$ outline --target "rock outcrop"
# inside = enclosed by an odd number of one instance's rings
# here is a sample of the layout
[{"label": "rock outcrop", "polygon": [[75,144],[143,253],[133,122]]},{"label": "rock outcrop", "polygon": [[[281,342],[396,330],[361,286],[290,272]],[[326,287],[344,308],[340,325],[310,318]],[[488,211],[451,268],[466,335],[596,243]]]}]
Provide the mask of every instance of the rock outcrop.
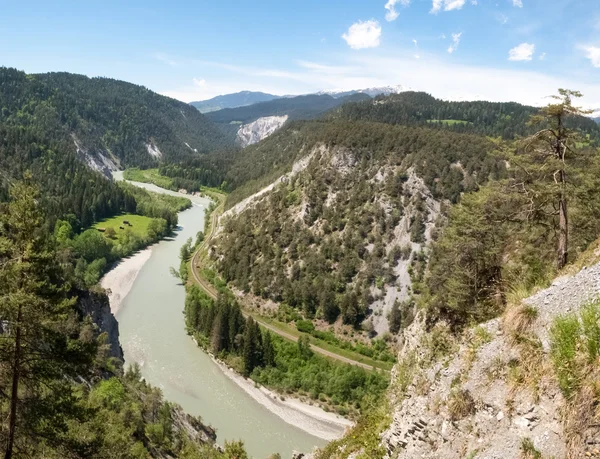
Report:
[{"label": "rock outcrop", "polygon": [[98,327],[98,332],[107,334],[107,343],[110,347],[110,356],[123,361],[123,354],[119,339],[119,328],[118,323],[111,311],[108,296],[104,293],[87,291],[79,296],[79,300],[77,304],[78,308],[83,316],[89,316],[94,324]]},{"label": "rock outcrop", "polygon": [[240,127],[237,133],[237,142],[243,147],[245,147],[257,143],[271,135],[283,126],[283,125],[288,119],[288,115],[282,116],[274,116],[262,117],[251,123],[240,126]]},{"label": "rock outcrop", "polygon": [[394,420],[381,437],[389,458],[514,458],[535,456],[522,456],[528,448],[534,449],[544,457],[594,457],[600,434],[589,425],[575,446],[565,431],[567,409],[576,411],[564,397],[558,386],[551,361],[549,332],[555,319],[564,314],[577,313],[583,306],[600,297],[600,263],[580,270],[576,275],[556,279],[550,287],[524,300],[522,307],[534,308],[535,313],[527,329],[527,341],[515,339],[510,311],[502,318],[495,319],[470,330],[458,341],[442,346],[453,350],[431,359],[433,336],[437,336],[436,330],[427,332],[418,320],[404,332],[404,343],[393,376],[395,384],[390,394]]}]

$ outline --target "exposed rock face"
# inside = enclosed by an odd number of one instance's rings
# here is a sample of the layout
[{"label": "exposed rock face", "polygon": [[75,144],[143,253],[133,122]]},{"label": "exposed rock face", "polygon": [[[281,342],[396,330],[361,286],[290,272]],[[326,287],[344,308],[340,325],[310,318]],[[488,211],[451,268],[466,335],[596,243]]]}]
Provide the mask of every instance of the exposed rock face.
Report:
[{"label": "exposed rock face", "polygon": [[[408,172],[408,179],[404,185],[404,193],[408,196],[415,197],[419,196],[424,204],[425,236],[425,242],[418,243],[411,240],[410,228],[411,222],[417,212],[413,199],[408,204],[400,221],[394,230],[394,236],[389,245],[397,245],[403,247],[410,247],[413,254],[417,254],[423,249],[427,249],[432,241],[432,235],[437,220],[441,213],[441,202],[433,198],[431,192],[422,179],[411,168]],[[370,306],[373,311],[372,320],[374,330],[379,336],[389,331],[389,324],[388,317],[396,301],[402,302],[409,299],[412,286],[412,281],[410,273],[411,259],[400,259],[393,269],[397,280],[395,284],[387,286],[384,292],[376,287],[372,287],[372,293],[377,299]],[[380,171],[383,177],[385,171]]]},{"label": "exposed rock face", "polygon": [[[540,339],[541,360],[532,360],[504,328],[501,319],[494,319],[469,332],[447,357],[423,365],[423,356],[428,353],[425,330],[418,320],[404,332],[404,346],[399,355],[399,362],[407,362],[408,355],[414,359],[411,381],[403,391],[396,386],[390,393],[393,416],[392,425],[382,434],[382,444],[388,451],[388,457],[401,458],[462,458],[466,457],[487,458],[521,458],[523,440],[528,438],[543,457],[580,457],[567,442],[564,427],[565,401],[557,385],[550,362],[550,349],[548,333],[555,318],[566,313],[576,313],[589,301],[600,297],[600,263],[582,270],[573,276],[559,278],[548,288],[523,301],[537,309],[537,315],[529,329],[532,339]],[[539,367],[535,393],[528,384],[515,385],[515,377],[510,376],[512,368],[535,361]],[[471,402],[470,410],[463,416],[456,416],[451,401],[457,394],[462,400]],[[585,444],[594,446],[600,439],[597,431],[580,433]],[[400,369],[400,364],[394,370],[392,381],[397,380]],[[488,337],[477,344],[477,334]]]},{"label": "exposed rock face", "polygon": [[245,147],[259,142],[272,134],[280,128],[288,120],[288,115],[282,116],[270,116],[261,118],[251,123],[240,126],[240,127],[237,133],[237,142],[243,147]]},{"label": "exposed rock face", "polygon": [[120,169],[118,159],[107,151],[91,151],[84,146],[74,134],[71,134],[76,147],[78,156],[88,167],[101,173],[110,179],[112,176],[112,172]]},{"label": "exposed rock face", "polygon": [[104,293],[99,293],[90,291],[80,295],[79,300],[77,305],[83,316],[90,316],[94,324],[96,324],[100,333],[106,333],[110,347],[110,355],[122,361],[123,359],[123,354],[119,340],[119,328],[118,323],[111,311],[108,296]]},{"label": "exposed rock face", "polygon": [[162,153],[155,144],[154,142],[151,142],[145,145],[149,154],[153,157],[157,159],[158,159],[162,158],[163,154]]}]

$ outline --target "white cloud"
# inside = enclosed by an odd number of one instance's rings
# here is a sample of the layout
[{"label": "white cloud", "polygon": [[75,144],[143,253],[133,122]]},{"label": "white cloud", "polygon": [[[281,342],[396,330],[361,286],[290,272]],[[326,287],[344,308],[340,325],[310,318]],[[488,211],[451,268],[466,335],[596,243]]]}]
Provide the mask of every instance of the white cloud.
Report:
[{"label": "white cloud", "polygon": [[444,11],[458,10],[462,8],[466,2],[466,0],[432,0],[432,8],[429,12],[434,14],[438,13],[443,7]]},{"label": "white cloud", "polygon": [[586,57],[590,60],[593,66],[597,68],[600,68],[600,47],[588,46],[582,48],[586,52]]},{"label": "white cloud", "polygon": [[[261,91],[276,94],[304,94],[332,88],[343,90],[401,84],[408,89],[428,92],[437,97],[449,100],[468,100],[515,101],[530,105],[544,105],[548,103],[545,97],[556,92],[559,87],[576,87],[585,95],[580,105],[591,108],[600,108],[600,82],[588,82],[575,75],[560,77],[552,73],[544,73],[521,69],[507,69],[490,67],[468,66],[426,55],[416,58],[414,49],[403,56],[399,54],[387,57],[369,53],[348,53],[323,61],[294,61],[282,69],[264,69],[207,61],[178,58],[178,61],[203,73],[208,83],[202,87],[194,85],[190,76],[187,86],[164,88],[153,88],[164,94],[186,102],[207,99],[215,96],[244,90]],[[207,76],[215,71],[219,72],[219,77]],[[266,73],[279,76],[259,76]]]},{"label": "white cloud", "polygon": [[418,43],[416,39],[413,39],[412,41],[416,47],[417,45],[418,47]]},{"label": "white cloud", "polygon": [[523,8],[523,4],[522,0],[512,0],[513,6],[520,8]]},{"label": "white cloud", "polygon": [[543,60],[541,61],[545,60],[547,53],[545,52],[543,53],[539,56],[539,60]]},{"label": "white cloud", "polygon": [[410,5],[410,0],[388,0],[385,6],[385,9],[388,10],[385,17],[386,21],[393,21],[397,19],[399,15],[395,7],[398,2],[400,5],[406,7]]},{"label": "white cloud", "polygon": [[462,32],[458,33],[453,33],[452,36],[452,43],[448,49],[448,53],[453,53],[458,48],[462,34]]},{"label": "white cloud", "polygon": [[379,46],[382,29],[378,21],[374,20],[367,21],[360,21],[352,25],[348,30],[348,32],[343,34],[342,37],[352,49],[356,49],[373,48]]},{"label": "white cloud", "polygon": [[527,43],[521,43],[521,44],[513,48],[509,52],[509,60],[514,61],[531,61],[535,50],[535,45]]},{"label": "white cloud", "polygon": [[206,86],[206,84],[207,84],[205,79],[201,79],[193,78],[193,82],[195,86],[202,87]]}]

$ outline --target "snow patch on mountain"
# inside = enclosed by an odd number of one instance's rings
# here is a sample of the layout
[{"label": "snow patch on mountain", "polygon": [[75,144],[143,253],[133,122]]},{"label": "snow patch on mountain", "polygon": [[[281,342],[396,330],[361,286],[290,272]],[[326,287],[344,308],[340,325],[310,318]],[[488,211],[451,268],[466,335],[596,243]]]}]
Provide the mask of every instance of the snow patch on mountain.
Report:
[{"label": "snow patch on mountain", "polygon": [[162,157],[162,153],[155,144],[151,143],[147,143],[149,144],[146,144],[147,150],[150,155],[155,158],[158,159]]},{"label": "snow patch on mountain", "polygon": [[323,95],[321,94],[329,95],[335,98],[339,98],[351,95],[360,93],[368,95],[371,97],[375,97],[379,95],[386,95],[397,94],[411,89],[400,85],[394,85],[392,86],[375,87],[356,90],[335,90],[322,91],[316,94]]},{"label": "snow patch on mountain", "polygon": [[282,116],[274,116],[262,117],[251,123],[240,126],[240,127],[237,133],[237,142],[243,147],[257,143],[271,135],[280,128],[288,119],[288,115]]}]

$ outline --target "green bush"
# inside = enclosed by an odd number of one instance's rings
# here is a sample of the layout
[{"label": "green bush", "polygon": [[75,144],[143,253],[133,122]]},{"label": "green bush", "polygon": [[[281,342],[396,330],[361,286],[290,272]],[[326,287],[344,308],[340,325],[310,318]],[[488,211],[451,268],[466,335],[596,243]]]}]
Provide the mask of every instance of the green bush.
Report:
[{"label": "green bush", "polygon": [[310,320],[297,320],[296,323],[296,328],[301,332],[305,333],[309,333],[309,334],[315,331],[315,328],[313,324]]}]

